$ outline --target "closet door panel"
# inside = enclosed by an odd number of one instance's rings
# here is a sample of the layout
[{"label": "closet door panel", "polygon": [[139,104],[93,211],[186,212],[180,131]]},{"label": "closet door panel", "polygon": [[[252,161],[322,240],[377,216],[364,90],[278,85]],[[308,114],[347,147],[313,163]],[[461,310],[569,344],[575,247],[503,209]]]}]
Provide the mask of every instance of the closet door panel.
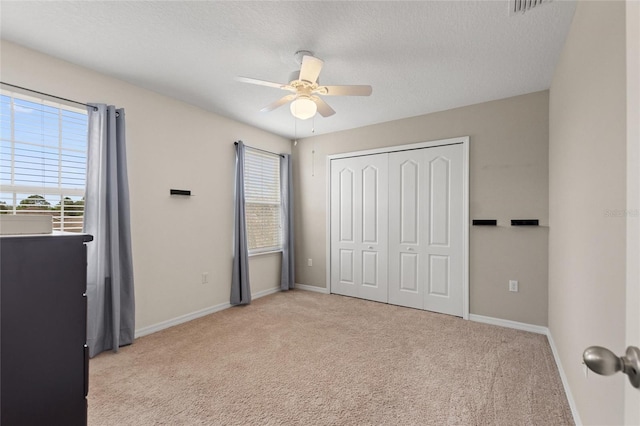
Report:
[{"label": "closet door panel", "polygon": [[375,155],[331,160],[331,292],[339,294],[383,302],[387,301],[388,239],[388,154]]},{"label": "closet door panel", "polygon": [[421,242],[424,238],[422,231],[422,217],[424,198],[421,193],[424,189],[420,183],[423,179],[424,169],[421,159],[421,150],[402,152],[389,153],[389,303],[423,309],[424,276],[425,272],[421,252]]},{"label": "closet door panel", "polygon": [[355,188],[354,179],[354,171],[348,168],[345,168],[340,171],[338,180],[339,190],[339,219],[338,224],[339,228],[340,242],[354,242],[354,200],[355,202],[354,195]]},{"label": "closet door panel", "polygon": [[349,296],[357,296],[357,290],[356,283],[358,279],[357,273],[359,269],[356,263],[356,238],[355,234],[356,210],[356,171],[351,164],[342,160],[332,162],[331,175],[331,265],[331,282],[332,292]]},{"label": "closet door panel", "polygon": [[362,201],[363,205],[362,214],[362,239],[363,243],[378,243],[380,226],[379,221],[379,215],[378,200],[380,188],[378,187],[379,183],[380,172],[377,168],[367,165],[362,172]]},{"label": "closet door panel", "polygon": [[353,250],[345,249],[340,249],[340,260],[339,269],[340,273],[339,278],[340,282],[347,284],[354,284],[354,255]]},{"label": "closet door panel", "polygon": [[389,302],[394,304],[461,316],[463,308],[462,295],[462,228],[463,189],[462,184],[462,144],[391,153],[389,161],[389,207],[390,211],[389,238]]},{"label": "closet door panel", "polygon": [[360,210],[356,228],[357,248],[360,260],[359,266],[361,270],[357,296],[366,299],[387,303],[388,297],[387,278],[388,268],[388,154],[378,154],[353,158],[353,162],[357,165],[357,180],[356,203]]},{"label": "closet door panel", "polygon": [[449,277],[450,275],[449,262],[450,258],[449,256],[435,255],[429,255],[429,281],[428,296],[434,296],[449,297],[450,281]]},{"label": "closet door panel", "polygon": [[400,253],[400,269],[399,286],[401,291],[416,294],[418,293],[418,255],[414,254]]},{"label": "closet door panel", "polygon": [[449,222],[451,215],[450,206],[451,159],[439,156],[428,163],[430,173],[429,178],[429,229],[430,233],[429,244],[432,246],[448,246],[450,234],[450,222]]},{"label": "closet door panel", "polygon": [[380,278],[378,275],[379,270],[378,259],[378,252],[366,250],[362,252],[362,285],[370,287],[378,287],[380,282]]},{"label": "closet door panel", "polygon": [[[400,244],[419,244],[418,229],[418,221],[419,211],[418,204],[419,198],[418,194],[419,186],[419,172],[420,168],[419,164],[408,158],[399,167],[399,171],[396,167],[394,170],[399,172],[400,182],[393,181],[394,190],[399,190],[400,197],[399,206]],[[398,156],[403,159],[406,156]]]},{"label": "closet door panel", "polygon": [[424,149],[424,163],[428,169],[425,183],[428,189],[428,214],[425,218],[429,234],[424,252],[429,259],[425,262],[427,267],[423,307],[427,310],[459,316],[463,315],[463,225],[463,145],[450,145]]}]

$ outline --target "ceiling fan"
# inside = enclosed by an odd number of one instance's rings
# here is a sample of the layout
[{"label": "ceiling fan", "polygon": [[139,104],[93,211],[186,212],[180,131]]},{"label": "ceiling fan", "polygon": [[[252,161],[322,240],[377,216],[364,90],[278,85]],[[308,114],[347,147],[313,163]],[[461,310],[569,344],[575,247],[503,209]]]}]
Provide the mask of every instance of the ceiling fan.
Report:
[{"label": "ceiling fan", "polygon": [[372,87],[368,85],[359,85],[323,86],[319,85],[318,77],[323,66],[323,61],[313,56],[311,52],[302,50],[295,53],[295,57],[300,65],[300,70],[292,72],[289,83],[278,83],[245,77],[237,77],[237,81],[281,89],[293,92],[285,96],[261,109],[261,113],[271,111],[291,101],[290,109],[293,116],[303,120],[314,116],[317,112],[325,118],[336,113],[319,95],[328,96],[369,96],[372,92]]}]

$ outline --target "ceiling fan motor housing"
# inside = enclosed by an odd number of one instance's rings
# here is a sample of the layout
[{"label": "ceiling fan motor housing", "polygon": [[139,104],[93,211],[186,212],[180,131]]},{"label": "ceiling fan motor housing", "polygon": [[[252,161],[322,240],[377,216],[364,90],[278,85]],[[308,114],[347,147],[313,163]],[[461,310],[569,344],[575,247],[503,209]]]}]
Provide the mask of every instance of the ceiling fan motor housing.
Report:
[{"label": "ceiling fan motor housing", "polygon": [[[308,82],[304,80],[300,80],[300,70],[296,70],[290,73],[289,80],[290,83],[296,81],[303,81],[308,83],[311,85],[315,82]],[[319,86],[320,82],[319,77],[318,77],[315,83]]]}]

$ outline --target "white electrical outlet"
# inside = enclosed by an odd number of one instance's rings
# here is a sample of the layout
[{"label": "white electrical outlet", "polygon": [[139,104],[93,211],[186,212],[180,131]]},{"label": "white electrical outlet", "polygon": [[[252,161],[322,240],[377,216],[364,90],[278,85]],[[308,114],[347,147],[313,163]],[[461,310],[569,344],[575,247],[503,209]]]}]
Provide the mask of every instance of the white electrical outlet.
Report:
[{"label": "white electrical outlet", "polygon": [[307,265],[310,267],[312,267],[312,260],[310,257],[307,262]]},{"label": "white electrical outlet", "polygon": [[509,291],[514,292],[518,292],[518,281],[516,280],[509,280]]},{"label": "white electrical outlet", "polygon": [[202,275],[201,280],[202,284],[205,284],[209,282],[209,273],[207,272],[203,272]]}]

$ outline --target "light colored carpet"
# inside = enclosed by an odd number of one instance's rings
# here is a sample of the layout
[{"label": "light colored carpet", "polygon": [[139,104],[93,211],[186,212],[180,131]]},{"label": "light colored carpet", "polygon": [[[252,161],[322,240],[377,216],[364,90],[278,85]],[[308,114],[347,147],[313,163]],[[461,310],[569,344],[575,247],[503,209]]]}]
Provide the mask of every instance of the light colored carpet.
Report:
[{"label": "light colored carpet", "polygon": [[339,296],[295,290],[258,299],[249,306],[228,309],[139,339],[116,354],[105,352],[90,361],[89,425],[496,425],[570,425],[573,421],[546,336],[467,321],[449,316]]}]

